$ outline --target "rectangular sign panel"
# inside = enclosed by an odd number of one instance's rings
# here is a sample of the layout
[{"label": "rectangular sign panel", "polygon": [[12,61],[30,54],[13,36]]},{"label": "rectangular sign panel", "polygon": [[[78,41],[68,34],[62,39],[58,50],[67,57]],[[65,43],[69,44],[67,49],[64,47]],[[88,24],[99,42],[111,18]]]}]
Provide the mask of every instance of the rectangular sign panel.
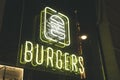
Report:
[{"label": "rectangular sign panel", "polygon": [[0,80],[23,80],[23,71],[25,71],[21,68],[9,66],[4,65],[0,65]]},{"label": "rectangular sign panel", "polygon": [[53,9],[49,7],[45,7],[45,8],[42,12],[41,10],[40,23],[41,23],[40,28],[40,38],[43,42],[50,43],[55,43],[56,46],[62,47],[69,46],[70,44],[70,34],[69,21],[68,17],[61,13],[60,13]]},{"label": "rectangular sign panel", "polygon": [[86,78],[84,63],[84,59],[82,55],[76,55],[77,53],[71,50],[72,51],[66,50],[68,49],[64,50],[64,49],[70,47],[71,45],[70,31],[69,18],[65,15],[49,7],[45,7],[44,9],[40,11],[39,24],[39,30],[35,30],[35,32],[39,33],[39,35],[35,35],[34,38],[38,37],[37,38],[37,40],[33,40],[25,39],[20,44],[20,48],[18,56],[18,65],[23,66],[21,67],[33,68],[33,69],[46,71],[59,73],[66,74],[80,75],[81,79]]}]

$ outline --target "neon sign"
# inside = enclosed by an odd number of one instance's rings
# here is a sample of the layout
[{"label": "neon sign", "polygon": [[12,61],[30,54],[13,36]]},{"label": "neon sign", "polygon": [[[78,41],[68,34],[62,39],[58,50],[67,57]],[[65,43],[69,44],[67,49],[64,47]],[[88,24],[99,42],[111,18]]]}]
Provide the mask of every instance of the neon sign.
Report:
[{"label": "neon sign", "polygon": [[20,59],[19,63],[20,62],[22,64],[26,64],[30,63],[33,67],[43,66],[48,67],[50,67],[55,70],[60,70],[64,71],[73,72],[77,74],[80,74],[82,78],[85,78],[84,60],[82,56],[76,56],[75,54],[71,54],[71,56],[68,52],[64,52],[64,53],[60,50],[54,50],[54,49],[50,47],[46,47],[42,45],[36,44],[31,43],[33,42],[27,41],[26,41],[24,45],[21,46]]},{"label": "neon sign", "polygon": [[68,17],[63,14],[56,11],[48,7],[46,7],[41,13],[40,19],[41,17],[40,24],[40,39],[44,42],[54,44],[55,42],[55,46],[62,47],[62,48],[66,46],[69,46],[70,44],[70,34],[69,21]]},{"label": "neon sign", "polygon": [[81,78],[86,78],[85,70],[84,65],[84,60],[82,56],[83,55],[77,56],[74,54],[70,54],[69,52],[65,52],[61,50],[63,48],[70,45],[70,34],[69,21],[68,17],[63,14],[58,12],[55,10],[48,7],[46,7],[42,12],[41,10],[40,23],[40,40],[44,43],[55,44],[53,45],[57,46],[57,49],[53,49],[52,47],[46,46],[39,43],[34,43],[30,41],[25,41],[25,43],[21,44],[21,47],[19,55],[19,64],[24,66],[28,66],[32,67],[36,69],[37,68],[39,69],[44,67],[46,69],[50,68],[51,69],[56,71],[67,72],[71,73],[80,74]]}]

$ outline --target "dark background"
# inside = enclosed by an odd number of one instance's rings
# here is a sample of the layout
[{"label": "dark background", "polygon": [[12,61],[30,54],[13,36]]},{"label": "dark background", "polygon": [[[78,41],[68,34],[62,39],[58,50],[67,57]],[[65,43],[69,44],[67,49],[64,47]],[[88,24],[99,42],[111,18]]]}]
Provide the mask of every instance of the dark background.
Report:
[{"label": "dark background", "polygon": [[[83,48],[83,55],[85,63],[86,74],[87,76],[86,80],[103,80],[102,66],[99,48],[99,39],[97,25],[96,26],[97,18],[96,12],[97,6],[97,1],[95,0],[75,0],[77,1],[71,0],[6,0],[4,14],[3,19],[3,23],[0,34],[0,59],[1,63],[9,65],[13,65],[15,66],[17,62],[17,57],[19,50],[20,44],[25,40],[33,40],[34,38],[34,25],[35,17],[40,15],[40,11],[44,9],[44,7],[48,6],[64,14],[69,17],[70,21],[71,37],[71,46],[67,48],[63,49],[66,51],[68,50],[71,52],[70,53],[75,51],[76,52],[77,48],[76,44],[77,44],[76,40],[78,32],[77,31],[76,23],[78,23],[79,21],[80,26],[80,30],[79,34],[86,34],[88,35],[88,39],[87,40],[82,42]],[[79,76],[75,77],[68,76],[62,75],[57,74],[48,72],[38,72],[40,71],[25,68],[25,77],[23,78],[27,79],[30,77],[31,80],[32,80],[35,78],[36,80],[41,78],[42,79],[50,80],[55,79],[66,79],[70,80],[75,79],[77,80],[81,78]],[[77,11],[77,14],[75,14],[75,11]]]}]

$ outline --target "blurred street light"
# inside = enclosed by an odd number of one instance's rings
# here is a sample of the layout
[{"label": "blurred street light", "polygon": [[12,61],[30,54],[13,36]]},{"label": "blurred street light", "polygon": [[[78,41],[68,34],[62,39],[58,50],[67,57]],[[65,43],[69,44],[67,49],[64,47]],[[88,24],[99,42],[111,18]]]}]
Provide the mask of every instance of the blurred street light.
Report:
[{"label": "blurred street light", "polygon": [[87,35],[81,35],[80,37],[79,35],[80,42],[82,40],[86,40],[87,39]]}]

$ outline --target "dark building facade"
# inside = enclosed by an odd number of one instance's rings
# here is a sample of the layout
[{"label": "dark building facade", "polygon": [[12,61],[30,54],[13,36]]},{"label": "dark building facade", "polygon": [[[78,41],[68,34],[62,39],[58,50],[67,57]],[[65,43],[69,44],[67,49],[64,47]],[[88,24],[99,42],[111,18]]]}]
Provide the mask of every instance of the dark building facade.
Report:
[{"label": "dark building facade", "polygon": [[[108,80],[119,80],[119,70],[117,71],[118,67],[115,59],[110,50],[108,52],[112,54],[107,54],[107,45],[110,46],[111,42],[106,43],[105,40],[107,40],[105,35],[109,36],[104,26],[108,23],[103,20],[107,19],[103,16],[101,24],[100,22],[101,21],[101,17],[100,13],[105,13],[100,11],[105,9],[101,7],[102,1],[97,1],[93,0],[91,1],[87,0],[88,2],[80,0],[75,1],[71,0],[66,0],[68,1],[62,0],[0,0],[0,27],[0,65],[1,63],[0,72],[1,76],[0,77],[1,80],[38,80],[42,79],[47,80],[51,80],[55,79],[62,80]],[[83,35],[87,35],[87,39],[83,41],[80,37]],[[114,67],[109,67],[108,60],[111,59],[111,65],[114,65]],[[111,72],[116,72],[111,78]],[[15,73],[13,72],[14,67],[16,67]],[[11,70],[9,70],[9,66],[11,66]],[[113,56],[110,58],[107,56]],[[103,34],[103,29],[105,31]],[[112,51],[111,47],[110,48]]]}]

